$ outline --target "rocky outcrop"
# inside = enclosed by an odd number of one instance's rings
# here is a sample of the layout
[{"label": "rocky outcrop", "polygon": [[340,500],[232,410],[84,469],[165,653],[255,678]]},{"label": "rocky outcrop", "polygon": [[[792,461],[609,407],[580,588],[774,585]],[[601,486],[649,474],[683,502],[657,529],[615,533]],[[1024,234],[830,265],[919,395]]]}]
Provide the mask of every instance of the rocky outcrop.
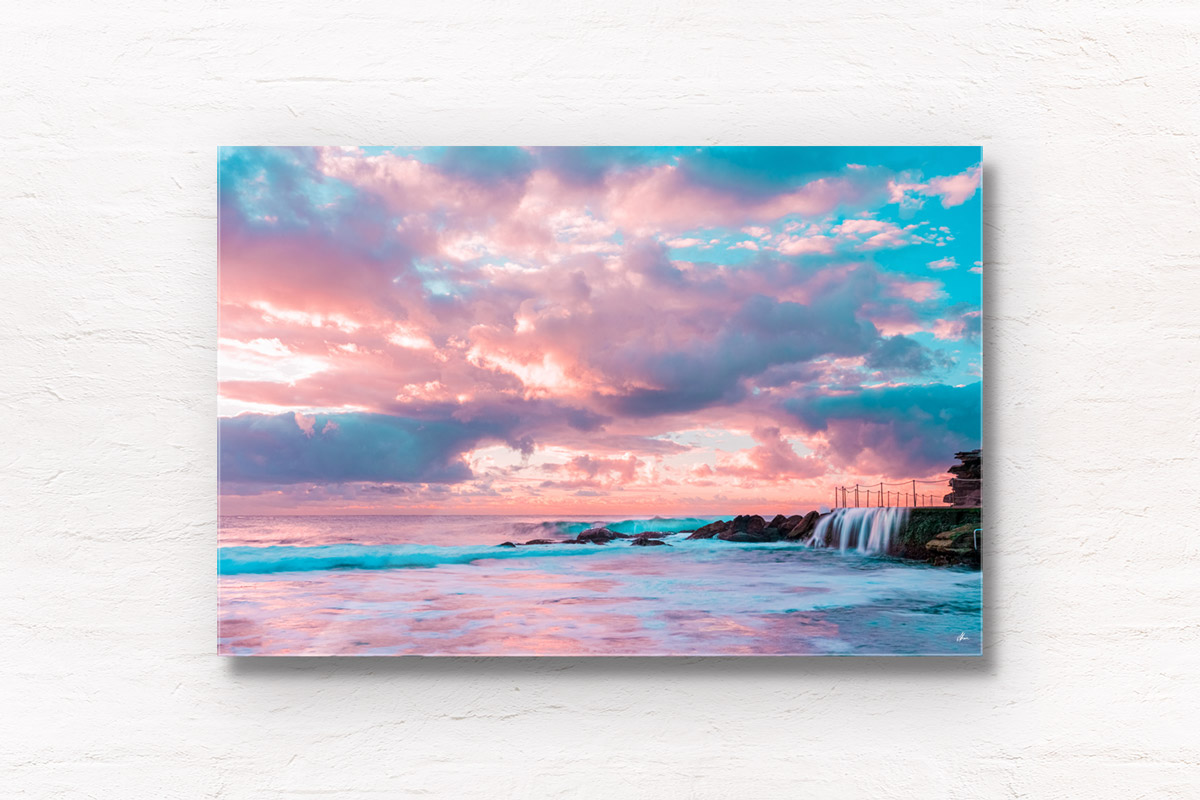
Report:
[{"label": "rocky outcrop", "polygon": [[[771,541],[764,532],[768,527],[763,517],[756,515],[739,515],[732,520],[724,531],[717,534],[717,538],[727,541],[740,542],[758,542]],[[772,535],[779,535],[777,529],[772,529]]]},{"label": "rocky outcrop", "polygon": [[813,510],[802,517],[796,516],[788,518],[784,529],[784,538],[790,541],[802,541],[811,535],[821,515],[820,512]]},{"label": "rocky outcrop", "polygon": [[778,514],[768,523],[761,515],[742,515],[728,521],[718,521],[702,527],[693,532],[687,539],[705,539],[718,538],[725,541],[738,542],[773,542],[785,539],[798,540],[810,534],[812,528],[820,515],[818,511],[812,511],[807,514],[788,517]]},{"label": "rocky outcrop", "polygon": [[663,533],[658,534],[650,533],[644,533],[633,537],[629,544],[632,546],[671,546],[660,539],[668,534]]},{"label": "rocky outcrop", "polygon": [[517,545],[510,541],[505,541],[496,546],[500,547],[513,548],[517,547]]},{"label": "rocky outcrop", "polygon": [[583,532],[577,535],[576,541],[580,543],[601,544],[605,544],[616,539],[627,539],[632,537],[628,534],[625,534],[611,531],[606,528],[600,528]]},{"label": "rocky outcrop", "polygon": [[756,539],[745,539],[745,535],[756,536],[767,528],[767,521],[758,515],[734,517],[729,527],[715,536],[728,542],[761,541]]},{"label": "rocky outcrop", "polygon": [[977,449],[972,451],[958,452],[954,457],[963,463],[951,467],[948,471],[955,476],[950,480],[951,492],[943,497],[944,501],[954,507],[980,507],[982,498],[981,450]]},{"label": "rocky outcrop", "polygon": [[524,543],[524,545],[542,545],[559,544],[568,543],[556,540],[546,539],[532,539]]},{"label": "rocky outcrop", "polygon": [[690,540],[703,539],[708,539],[712,538],[728,529],[730,522],[720,520],[704,526],[696,530],[686,538]]}]

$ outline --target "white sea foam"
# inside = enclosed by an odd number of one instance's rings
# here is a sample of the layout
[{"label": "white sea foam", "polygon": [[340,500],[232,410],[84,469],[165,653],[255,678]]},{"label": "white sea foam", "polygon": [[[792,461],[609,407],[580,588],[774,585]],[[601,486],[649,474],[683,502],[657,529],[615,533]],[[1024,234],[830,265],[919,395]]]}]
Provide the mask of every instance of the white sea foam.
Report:
[{"label": "white sea foam", "polygon": [[[980,572],[954,568],[941,568],[861,554],[855,547],[812,548],[794,542],[736,543],[713,539],[688,541],[684,533],[667,536],[668,547],[635,547],[626,539],[605,545],[565,544],[495,547],[494,540],[512,535],[506,519],[485,545],[433,546],[423,544],[266,546],[221,547],[221,650],[228,653],[389,654],[863,654],[977,654],[980,640]],[[289,539],[311,541],[311,523],[273,520],[271,530]],[[243,530],[239,537],[266,539],[265,535]],[[390,530],[383,520],[367,525]]]}]

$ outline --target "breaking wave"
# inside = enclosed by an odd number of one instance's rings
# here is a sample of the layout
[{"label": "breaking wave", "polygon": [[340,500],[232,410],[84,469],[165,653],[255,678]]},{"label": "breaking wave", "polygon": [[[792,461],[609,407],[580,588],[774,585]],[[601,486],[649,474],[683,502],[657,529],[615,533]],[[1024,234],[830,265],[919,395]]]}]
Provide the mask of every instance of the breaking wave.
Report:
[{"label": "breaking wave", "polygon": [[572,537],[589,530],[605,527],[614,532],[629,534],[636,534],[644,532],[678,532],[695,530],[719,518],[716,517],[706,518],[684,517],[655,517],[648,519],[629,519],[617,521],[567,521],[517,522],[512,525],[513,535],[523,540],[527,538],[550,538],[556,536]]},{"label": "breaking wave", "polygon": [[339,544],[316,546],[227,547],[219,549],[218,561],[220,574],[254,574],[341,569],[361,569],[365,570],[432,567],[449,564],[464,564],[486,558],[581,555],[603,551],[599,547],[573,544],[502,548],[494,546],[451,546],[395,545],[377,546]]}]

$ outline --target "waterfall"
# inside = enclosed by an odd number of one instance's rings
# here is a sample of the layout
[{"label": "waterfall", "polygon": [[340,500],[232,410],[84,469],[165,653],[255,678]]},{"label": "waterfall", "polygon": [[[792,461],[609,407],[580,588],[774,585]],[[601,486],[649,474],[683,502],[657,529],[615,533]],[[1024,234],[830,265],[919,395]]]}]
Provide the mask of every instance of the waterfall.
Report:
[{"label": "waterfall", "polygon": [[902,507],[839,508],[820,518],[806,544],[811,547],[837,547],[841,552],[852,551],[869,555],[884,555],[893,552],[908,521],[909,509]]}]

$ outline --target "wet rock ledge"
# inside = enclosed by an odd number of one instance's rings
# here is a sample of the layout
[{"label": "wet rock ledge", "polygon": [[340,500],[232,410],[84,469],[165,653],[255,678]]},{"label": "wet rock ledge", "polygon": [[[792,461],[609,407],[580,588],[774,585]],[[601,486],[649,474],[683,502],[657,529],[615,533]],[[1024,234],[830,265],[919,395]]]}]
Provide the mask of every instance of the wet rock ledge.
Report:
[{"label": "wet rock ledge", "polygon": [[[583,545],[602,546],[617,540],[628,540],[632,547],[671,546],[662,539],[675,535],[684,536],[688,539],[717,539],[731,542],[754,543],[787,541],[799,543],[809,539],[822,515],[816,510],[805,514],[786,517],[780,514],[769,521],[758,515],[741,515],[729,520],[716,521],[691,532],[643,532],[635,535],[615,532],[603,527],[582,532],[572,539],[534,539],[521,543],[506,541],[497,546],[508,548],[544,545]],[[911,508],[908,518],[889,555],[928,563],[937,566],[966,566],[978,569],[980,565],[981,529],[981,508]]]},{"label": "wet rock ledge", "polygon": [[769,522],[759,515],[738,516],[729,521],[717,521],[694,531],[687,539],[705,539],[716,538],[721,540],[737,542],[772,542],[784,540],[799,541],[810,535],[820,516],[818,511],[811,511],[806,514],[787,517],[778,514]]}]

